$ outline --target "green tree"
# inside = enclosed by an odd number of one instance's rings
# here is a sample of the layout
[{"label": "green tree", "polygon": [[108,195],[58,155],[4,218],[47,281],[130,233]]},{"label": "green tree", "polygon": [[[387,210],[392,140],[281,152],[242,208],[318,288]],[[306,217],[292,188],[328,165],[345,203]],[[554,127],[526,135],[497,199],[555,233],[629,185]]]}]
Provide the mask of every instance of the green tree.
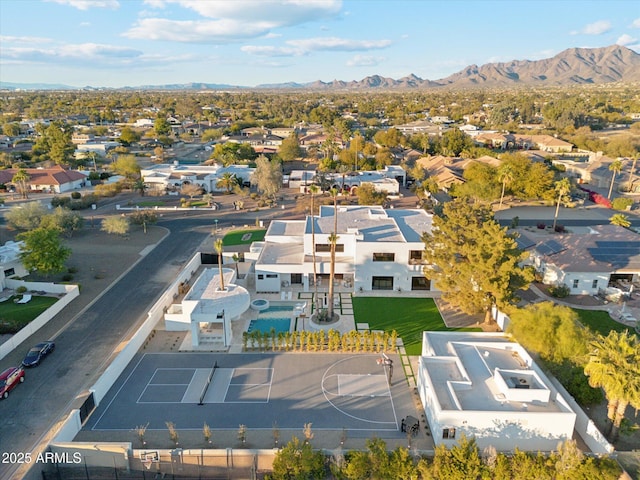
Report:
[{"label": "green tree", "polygon": [[103,219],[101,225],[101,230],[109,234],[114,234],[122,236],[126,236],[130,229],[130,225],[129,221],[126,217],[120,216],[111,216]]},{"label": "green tree", "polygon": [[218,257],[218,261],[220,280],[220,290],[223,291],[225,290],[224,278],[223,269],[223,238],[217,238],[214,243],[214,248],[216,252]]},{"label": "green tree", "polygon": [[482,461],[480,456],[476,442],[474,438],[467,439],[463,434],[455,446],[450,449],[441,444],[436,447],[433,463],[433,470],[435,477],[441,480],[480,479],[484,469]]},{"label": "green tree", "polygon": [[40,226],[47,228],[56,228],[69,239],[73,234],[73,232],[81,230],[84,225],[84,219],[80,214],[69,209],[58,206],[51,214],[45,215],[42,217]]},{"label": "green tree", "polygon": [[425,259],[428,263],[424,270],[425,276],[434,281],[437,288],[441,290],[444,299],[469,314],[484,312],[486,324],[491,321],[491,308],[496,305],[503,310],[511,305],[515,300],[515,292],[522,288],[526,288],[533,279],[533,271],[518,264],[527,256],[517,245],[514,234],[510,234],[495,221],[489,209],[485,206],[467,203],[461,200],[456,200],[444,204],[443,215],[434,217],[432,232],[423,234],[425,245]]},{"label": "green tree", "polygon": [[558,181],[555,182],[554,187],[555,192],[557,196],[556,205],[554,216],[553,227],[551,228],[555,231],[557,224],[557,219],[559,212],[560,204],[572,190],[572,186],[570,181],[566,176]]},{"label": "green tree", "polygon": [[12,122],[10,123],[6,123],[2,125],[3,134],[10,137],[15,137],[19,135],[20,131],[19,124]]},{"label": "green tree", "polygon": [[39,136],[33,148],[34,155],[35,154],[49,159],[55,163],[61,165],[70,165],[75,149],[75,145],[71,141],[72,130],[60,122],[55,121],[43,130],[40,137]]},{"label": "green tree", "polygon": [[19,234],[17,239],[25,243],[21,246],[20,253],[20,257],[23,264],[27,270],[36,270],[45,276],[63,271],[67,258],[71,255],[71,250],[63,245],[57,228],[47,228],[42,227]]},{"label": "green tree", "polygon": [[93,171],[97,171],[97,162],[100,158],[100,156],[97,152],[93,151],[88,151],[83,154],[83,160],[90,163],[93,167]]},{"label": "green tree", "polygon": [[30,176],[25,169],[20,169],[12,176],[12,183],[16,185],[16,187],[22,198],[28,198],[29,184]]},{"label": "green tree", "polygon": [[129,219],[130,223],[135,225],[139,225],[143,227],[143,231],[146,235],[147,231],[147,225],[156,223],[158,219],[157,213],[153,211],[149,210],[140,210],[130,214]]},{"label": "green tree", "polygon": [[133,185],[133,189],[134,191],[138,191],[140,194],[140,196],[144,196],[147,189],[148,188],[146,184],[142,178],[139,178],[134,181]]},{"label": "green tree", "polygon": [[140,167],[134,155],[119,155],[115,161],[111,165],[112,170],[117,174],[125,177],[128,179],[134,179],[140,175]]},{"label": "green tree", "polygon": [[626,228],[630,227],[631,223],[627,216],[623,214],[619,213],[617,213],[612,216],[609,220],[610,224],[620,226]]},{"label": "green tree", "polygon": [[640,408],[640,343],[637,336],[628,331],[618,332],[612,330],[606,337],[599,335],[591,342],[590,358],[584,369],[585,375],[589,376],[589,382],[592,387],[601,387],[604,391],[608,402],[607,415],[609,422],[605,433],[611,441],[617,441],[619,430],[627,408],[630,404],[636,410]]},{"label": "green tree", "polygon": [[293,132],[290,136],[283,140],[278,150],[278,154],[283,161],[291,161],[301,157],[303,155],[303,151],[299,143],[299,139],[297,133]]},{"label": "green tree", "polygon": [[168,122],[166,118],[162,116],[158,116],[154,122],[154,130],[157,136],[161,136],[165,135],[168,136],[171,132],[171,126]]},{"label": "green tree", "polygon": [[457,128],[451,128],[444,133],[439,141],[440,151],[443,155],[453,156],[457,156],[465,149],[473,146],[473,143],[468,136]]},{"label": "green tree", "polygon": [[275,197],[276,193],[282,188],[282,172],[281,163],[276,160],[270,160],[266,157],[261,155],[256,161],[256,168],[251,179],[251,183],[255,185],[260,192],[268,197]]},{"label": "green tree", "polygon": [[512,166],[508,163],[502,163],[498,169],[498,176],[502,183],[502,186],[500,198],[499,209],[503,208],[502,207],[504,197],[507,184],[513,181],[515,172]]},{"label": "green tree", "polygon": [[609,169],[612,173],[612,176],[610,186],[607,197],[609,200],[611,197],[616,177],[621,172],[623,165],[621,161],[619,160],[615,160],[609,165]]},{"label": "green tree", "polygon": [[325,461],[323,453],[319,451],[314,451],[309,443],[304,443],[294,436],[283,448],[276,453],[273,463],[272,472],[268,477],[273,480],[297,480],[318,479],[325,478],[326,474],[325,469]]},{"label": "green tree", "polygon": [[240,180],[235,174],[228,172],[224,172],[221,176],[216,183],[216,187],[221,189],[225,189],[227,193],[231,193],[235,186],[239,185]]},{"label": "green tree", "polygon": [[43,218],[46,214],[46,208],[39,202],[35,201],[16,205],[10,208],[5,214],[5,220],[10,227],[19,230],[32,230],[39,227]]},{"label": "green tree", "polygon": [[375,187],[370,183],[365,182],[358,187],[356,191],[356,195],[358,199],[358,205],[382,205],[385,203],[387,196],[384,192],[380,192],[376,191]]},{"label": "green tree", "polygon": [[510,314],[510,321],[507,331],[526,349],[538,354],[545,360],[556,362],[561,362],[566,359],[577,361],[583,365],[587,354],[587,348],[590,338],[589,331],[584,329],[578,322],[578,315],[573,309],[550,302],[542,302],[528,305],[524,308],[514,309]]},{"label": "green tree", "polygon": [[500,197],[500,185],[496,168],[484,163],[476,162],[472,162],[463,172],[465,183],[454,186],[452,190],[453,196],[461,198],[471,198],[477,201],[479,200],[492,201]]},{"label": "green tree", "polygon": [[128,146],[139,141],[141,137],[139,133],[134,130],[130,127],[124,127],[121,131],[118,140],[121,143],[126,146]]}]

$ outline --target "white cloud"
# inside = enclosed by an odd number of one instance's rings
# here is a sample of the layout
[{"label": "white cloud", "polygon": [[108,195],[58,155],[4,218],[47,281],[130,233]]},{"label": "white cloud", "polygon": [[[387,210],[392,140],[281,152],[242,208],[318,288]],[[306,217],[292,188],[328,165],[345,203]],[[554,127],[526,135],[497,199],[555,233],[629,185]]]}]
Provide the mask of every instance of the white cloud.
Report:
[{"label": "white cloud", "polygon": [[7,44],[36,44],[49,43],[53,41],[52,39],[43,37],[17,36],[12,36],[0,35],[0,43]]},{"label": "white cloud", "polygon": [[610,21],[606,20],[600,20],[593,23],[588,24],[578,31],[572,31],[571,34],[574,35],[578,34],[593,35],[600,35],[605,33],[611,30],[612,26]]},{"label": "white cloud", "polygon": [[63,5],[67,5],[76,8],[80,10],[87,10],[91,8],[103,8],[118,9],[120,5],[118,0],[46,0],[44,1],[56,3]]},{"label": "white cloud", "polygon": [[287,47],[263,46],[248,45],[241,47],[241,51],[252,55],[274,57],[281,57],[300,56],[305,54],[304,50],[296,48]]},{"label": "white cloud", "polygon": [[354,40],[335,37],[319,37],[315,38],[292,40],[287,41],[287,44],[300,48],[306,51],[359,51],[364,50],[379,49],[387,47],[393,43],[389,40]]},{"label": "white cloud", "polygon": [[626,34],[621,35],[616,42],[616,44],[620,45],[625,46],[631,45],[637,41],[637,38],[631,37],[633,36]]},{"label": "white cloud", "polygon": [[363,55],[356,55],[350,59],[346,63],[346,65],[351,67],[368,66],[375,66],[381,64],[385,59],[384,57],[380,57]]},{"label": "white cloud", "polygon": [[153,8],[160,9],[172,4],[194,12],[204,18],[188,21],[165,18],[149,18],[140,21],[124,35],[130,38],[203,43],[216,42],[225,43],[237,41],[271,33],[273,29],[303,24],[321,19],[333,17],[339,13],[342,6],[342,0],[260,0],[209,1],[195,0],[145,0],[145,4]]}]

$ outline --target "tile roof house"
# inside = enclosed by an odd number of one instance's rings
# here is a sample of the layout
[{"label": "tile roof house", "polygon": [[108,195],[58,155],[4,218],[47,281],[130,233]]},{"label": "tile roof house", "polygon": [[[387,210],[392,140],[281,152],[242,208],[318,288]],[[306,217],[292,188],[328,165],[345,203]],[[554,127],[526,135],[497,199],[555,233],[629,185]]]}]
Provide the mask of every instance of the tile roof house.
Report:
[{"label": "tile roof house", "polygon": [[[80,188],[85,185],[87,175],[81,172],[73,170],[67,170],[60,166],[55,166],[48,168],[30,168],[24,169],[30,178],[28,183],[30,190],[55,193],[62,193]],[[12,179],[19,169],[9,169],[5,170],[0,170],[0,184],[12,184]]]}]

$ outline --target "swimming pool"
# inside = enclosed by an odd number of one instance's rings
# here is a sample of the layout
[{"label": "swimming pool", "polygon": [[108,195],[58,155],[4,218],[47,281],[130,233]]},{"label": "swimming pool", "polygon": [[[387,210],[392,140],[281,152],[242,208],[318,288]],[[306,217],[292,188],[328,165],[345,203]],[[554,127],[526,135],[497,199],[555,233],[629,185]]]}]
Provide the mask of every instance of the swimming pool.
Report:
[{"label": "swimming pool", "polygon": [[291,318],[293,314],[294,305],[275,305],[271,304],[269,307],[259,312],[257,320],[251,320],[247,332],[258,331],[265,333],[270,333],[273,327],[277,333],[285,333],[290,331]]},{"label": "swimming pool", "polygon": [[248,329],[248,333],[255,331],[259,331],[263,333],[270,333],[272,328],[274,329],[276,333],[285,333],[290,331],[291,318],[259,318],[251,321]]}]

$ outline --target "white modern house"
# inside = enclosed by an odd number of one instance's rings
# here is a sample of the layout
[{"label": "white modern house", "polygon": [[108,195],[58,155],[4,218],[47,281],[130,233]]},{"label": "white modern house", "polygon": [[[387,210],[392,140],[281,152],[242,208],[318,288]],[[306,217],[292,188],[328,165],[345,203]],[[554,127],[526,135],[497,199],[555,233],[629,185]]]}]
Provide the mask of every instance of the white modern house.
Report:
[{"label": "white modern house", "polygon": [[[335,271],[335,281],[356,291],[387,290],[431,290],[431,285],[422,272],[424,265],[422,258],[424,247],[421,237],[424,232],[431,232],[432,216],[420,209],[385,209],[379,206],[339,206],[336,213],[333,206],[321,206],[317,216],[310,216],[300,221],[272,221],[267,231],[263,242],[253,244],[251,250],[257,257],[255,264],[255,286],[257,292],[280,292],[281,288],[298,285],[307,292],[313,284],[313,251],[315,251],[319,285],[328,286],[330,270],[330,236],[334,230],[334,220],[337,212],[337,235]],[[312,240],[312,228],[315,235],[315,246]]]},{"label": "white modern house", "polygon": [[594,295],[618,282],[632,284],[638,280],[640,273],[640,235],[623,227],[612,225],[598,225],[574,232],[562,234],[539,234],[533,229],[520,229],[520,237],[518,241],[521,247],[530,251],[529,261],[542,276],[543,283],[549,285],[567,285],[571,295]]},{"label": "white modern house", "polygon": [[225,167],[219,164],[211,165],[183,165],[175,164],[166,164],[152,165],[141,170],[141,176],[144,182],[149,188],[161,191],[181,188],[184,184],[193,184],[198,185],[203,188],[206,192],[217,192],[225,190],[218,187],[217,183],[224,174],[227,173],[234,175],[241,180],[242,183],[249,183],[251,176],[256,169],[245,165],[232,165]]},{"label": "white modern house", "polygon": [[15,276],[22,277],[27,276],[29,273],[22,263],[20,257],[20,249],[24,242],[7,241],[4,245],[0,246],[0,291],[5,288],[5,279]]},{"label": "white modern house", "polygon": [[523,347],[499,333],[451,332],[424,332],[422,352],[418,372],[418,389],[435,444],[454,445],[461,435],[475,438],[480,450],[492,445],[496,450],[507,452],[517,449],[531,451],[550,451],[556,449],[558,442],[572,438],[576,421],[576,413],[567,401],[555,388]]},{"label": "white modern house", "polygon": [[250,307],[250,294],[244,287],[234,284],[236,273],[235,269],[223,268],[224,289],[221,289],[220,273],[218,268],[205,268],[181,301],[168,307],[164,315],[165,327],[167,331],[190,331],[193,348],[206,344],[218,344],[226,347],[230,345],[232,334],[231,321],[237,318]]}]

